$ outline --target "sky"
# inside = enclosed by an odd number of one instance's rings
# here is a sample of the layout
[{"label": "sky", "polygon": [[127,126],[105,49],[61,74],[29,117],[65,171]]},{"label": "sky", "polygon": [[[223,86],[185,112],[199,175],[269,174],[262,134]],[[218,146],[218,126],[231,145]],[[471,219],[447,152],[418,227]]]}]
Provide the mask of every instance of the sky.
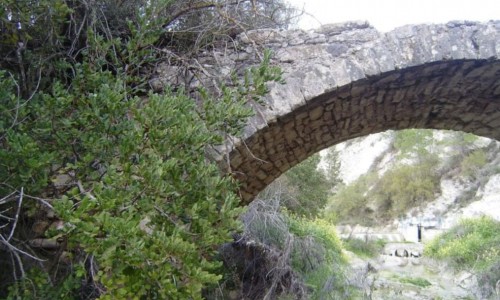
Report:
[{"label": "sky", "polygon": [[335,23],[347,21],[360,20],[367,20],[374,27],[383,32],[387,32],[394,28],[407,24],[436,23],[444,23],[454,20],[466,20],[477,21],[500,20],[500,0],[413,0],[411,1],[405,0],[293,0],[287,0],[298,8],[304,8],[307,14],[305,14],[298,26],[304,29],[316,28],[323,24]]}]

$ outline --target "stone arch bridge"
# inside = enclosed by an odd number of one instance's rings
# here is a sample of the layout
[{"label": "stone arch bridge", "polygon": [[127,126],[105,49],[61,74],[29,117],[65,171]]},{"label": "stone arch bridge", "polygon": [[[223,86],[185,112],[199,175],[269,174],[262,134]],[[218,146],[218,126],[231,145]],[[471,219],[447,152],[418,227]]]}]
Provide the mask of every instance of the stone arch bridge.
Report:
[{"label": "stone arch bridge", "polygon": [[244,202],[249,202],[271,182],[292,167],[318,151],[349,139],[391,129],[423,128],[459,130],[500,140],[500,21],[481,23],[464,21],[437,25],[408,25],[383,34],[364,22],[353,22],[323,26],[311,31],[293,30],[289,31],[269,30],[252,31],[237,37],[238,50],[224,56],[223,64],[228,65],[246,62],[252,59],[256,47],[271,48],[274,54],[272,63],[283,68],[286,85],[272,84],[266,107],[256,107],[257,112],[247,126],[243,138],[232,142],[221,148],[219,159],[242,183],[241,194]]}]

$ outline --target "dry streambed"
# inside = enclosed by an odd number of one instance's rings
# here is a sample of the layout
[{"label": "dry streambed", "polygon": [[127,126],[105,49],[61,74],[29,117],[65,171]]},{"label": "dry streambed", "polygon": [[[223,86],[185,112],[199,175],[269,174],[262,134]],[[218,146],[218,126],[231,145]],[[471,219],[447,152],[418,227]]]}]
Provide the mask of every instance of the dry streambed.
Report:
[{"label": "dry streambed", "polygon": [[382,254],[375,258],[369,259],[361,258],[351,252],[346,252],[353,271],[351,281],[363,289],[367,299],[378,299],[382,300],[398,299],[419,300],[436,299],[476,299],[473,292],[474,286],[474,278],[471,273],[463,272],[456,274],[433,261],[421,256],[423,248],[422,244],[404,243],[388,243]]}]

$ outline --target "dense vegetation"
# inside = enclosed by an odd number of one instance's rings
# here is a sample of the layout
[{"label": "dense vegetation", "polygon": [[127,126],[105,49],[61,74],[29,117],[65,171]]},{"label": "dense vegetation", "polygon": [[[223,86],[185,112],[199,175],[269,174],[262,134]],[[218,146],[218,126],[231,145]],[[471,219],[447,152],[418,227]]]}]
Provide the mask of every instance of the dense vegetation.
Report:
[{"label": "dense vegetation", "polygon": [[[242,210],[238,206],[237,183],[223,174],[210,158],[211,148],[223,143],[225,138],[239,135],[252,111],[247,104],[258,102],[267,91],[266,82],[281,81],[280,70],[270,65],[270,53],[263,52],[261,66],[232,72],[243,77],[208,78],[212,86],[194,89],[193,85],[202,86],[203,69],[198,57],[233,43],[237,35],[247,30],[264,27],[286,28],[296,12],[281,0],[264,1],[100,0],[41,0],[27,1],[5,0],[0,15],[0,264],[0,297],[12,299],[176,299],[225,298],[232,289],[242,288],[243,296],[251,298],[349,298],[352,288],[346,277],[340,243],[331,224],[317,217],[323,216],[339,222],[395,218],[417,204],[430,200],[438,190],[437,180],[444,165],[436,164],[436,153],[424,146],[429,132],[407,131],[398,135],[394,144],[401,156],[418,164],[402,164],[379,177],[375,171],[346,186],[339,188],[337,154],[331,150],[327,157],[326,173],[318,170],[319,155],[313,156],[273,183],[239,220]],[[451,144],[461,145],[457,152],[461,172],[466,180],[479,180],[481,168],[489,159],[483,150],[468,151],[469,136],[463,135]],[[162,61],[176,68],[175,85],[153,80]],[[367,252],[374,251],[352,241],[347,246]],[[238,250],[232,260],[225,256],[231,247]],[[498,265],[484,265],[491,270]]]},{"label": "dense vegetation", "polygon": [[293,167],[267,187],[259,196],[262,199],[273,199],[277,200],[293,214],[309,218],[313,218],[320,215],[337,185],[341,183],[339,175],[339,169],[340,163],[338,157],[338,153],[333,149],[329,149],[326,156],[323,158],[324,168],[320,170],[320,154],[315,154],[299,164]]},{"label": "dense vegetation", "polygon": [[489,268],[491,265],[500,261],[500,250],[497,245],[500,245],[500,237],[498,233],[500,229],[500,222],[494,220],[488,217],[482,217],[477,219],[464,219],[458,224],[445,233],[437,237],[431,242],[426,245],[426,254],[437,259],[445,259],[449,261],[450,265],[458,269],[472,269],[483,270]]},{"label": "dense vegetation", "polygon": [[343,245],[345,249],[352,252],[361,257],[368,258],[373,258],[378,256],[382,251],[384,247],[387,242],[381,239],[375,240],[364,240],[356,238],[351,238],[343,240]]},{"label": "dense vegetation", "polygon": [[[361,224],[370,226],[381,221],[389,221],[403,216],[411,209],[422,205],[434,199],[436,194],[440,193],[440,180],[443,175],[450,172],[458,172],[465,181],[472,182],[470,194],[475,193],[480,184],[475,181],[483,181],[489,174],[480,174],[480,171],[493,157],[488,157],[486,149],[481,148],[477,149],[473,146],[478,137],[461,132],[449,133],[446,138],[441,140],[434,138],[431,130],[418,130],[413,129],[390,133],[394,135],[391,151],[396,153],[395,161],[388,170],[382,173],[373,169],[348,185],[340,186],[335,194],[330,199],[324,213],[324,217],[334,222],[354,224]],[[450,147],[450,157],[440,157],[440,149]],[[467,199],[461,200],[464,204],[472,200],[472,196]]]},{"label": "dense vegetation", "polygon": [[[267,81],[280,81],[280,70],[269,66],[269,55],[265,54],[261,67],[246,70],[246,82],[233,78],[217,78],[218,89],[213,91],[189,90],[189,82],[197,77],[196,60],[198,55],[248,29],[273,26],[286,27],[292,12],[282,1],[178,1],[172,0],[86,1],[50,0],[24,1],[6,0],[0,14],[0,215],[0,263],[2,267],[0,296],[12,299],[200,299],[204,288],[219,281],[221,263],[215,259],[217,246],[230,239],[230,232],[238,228],[236,218],[240,212],[235,182],[229,177],[221,177],[219,169],[207,159],[207,150],[229,135],[238,135],[251,111],[245,104],[265,94]],[[160,61],[167,61],[179,68],[179,76],[188,74],[183,85],[163,86],[164,94],[154,94],[148,86]]]},{"label": "dense vegetation", "polygon": [[498,233],[500,232],[500,222],[494,220],[488,217],[483,217],[475,219],[465,219],[448,231],[438,236],[425,246],[425,254],[433,258],[447,262],[448,265],[457,270],[468,270],[477,273],[479,284],[482,288],[483,295],[481,297],[488,297],[495,292],[495,286],[500,280],[500,237]]},{"label": "dense vegetation", "polygon": [[320,155],[316,154],[290,170],[279,178],[264,190],[241,217],[244,227],[242,235],[235,238],[235,242],[225,245],[221,250],[226,272],[221,289],[213,293],[217,299],[227,299],[231,293],[238,295],[231,299],[337,299],[347,299],[355,288],[347,282],[346,261],[342,254],[342,246],[336,234],[334,225],[318,217],[332,192],[332,188],[339,182],[338,170],[339,162],[336,153],[332,151],[325,157],[323,169],[319,169]]},{"label": "dense vegetation", "polygon": [[348,299],[355,288],[348,283],[346,259],[343,257],[341,241],[337,238],[335,226],[321,219],[310,219],[297,216],[282,209],[278,200],[274,199],[256,200],[249,205],[249,209],[242,217],[244,228],[242,235],[237,237],[233,243],[227,244],[221,249],[221,254],[225,263],[226,274],[220,288],[214,291],[215,299],[228,299],[227,295],[233,292],[237,296],[230,299]]},{"label": "dense vegetation", "polygon": [[[374,287],[370,272],[376,272],[368,266],[364,269],[347,270],[341,266],[322,271],[321,265],[309,264],[311,272],[320,276],[310,276],[294,263],[294,257],[308,261],[326,261],[321,239],[310,238],[322,236],[320,223],[324,223],[326,219],[333,223],[362,224],[370,226],[379,226],[403,216],[409,217],[408,211],[413,210],[437,197],[443,176],[452,176],[472,189],[475,194],[479,186],[484,186],[485,180],[498,171],[495,167],[497,148],[495,143],[487,143],[469,134],[457,132],[434,132],[427,130],[409,130],[390,133],[393,146],[384,154],[393,158],[385,167],[383,172],[375,168],[352,183],[347,185],[338,182],[339,164],[338,155],[333,148],[323,160],[328,165],[320,171],[318,167],[319,159],[315,157],[292,169],[272,184],[259,196],[265,199],[255,204],[267,209],[250,210],[244,220],[246,237],[263,245],[268,253],[276,253],[265,262],[272,269],[290,270],[295,285],[278,280],[279,284],[288,288],[274,294],[274,298],[283,297],[300,289],[299,298],[321,299],[323,295],[345,299],[357,299],[371,295]],[[377,257],[385,246],[385,240],[363,240],[352,237],[342,241],[342,247],[359,257],[367,259]],[[494,263],[478,273],[479,286],[477,290],[489,289],[496,284],[499,258],[490,249],[487,255]],[[427,279],[419,277],[398,277],[394,281],[401,285],[424,288],[432,285]],[[301,228],[310,228],[307,238],[301,237],[289,224],[294,220],[301,220]],[[466,243],[461,251],[476,254],[475,245]],[[474,200],[472,196],[462,195],[468,199],[457,198],[457,206]],[[332,189],[321,189],[322,185],[333,177],[337,177],[336,184],[327,183]],[[321,294],[330,290],[325,287],[329,278],[337,278],[329,283],[336,287],[328,294]],[[306,192],[302,201],[297,201],[301,191],[325,191],[321,193]],[[284,201],[282,210],[271,203]],[[297,214],[308,217],[316,217],[315,221],[297,217]],[[309,202],[318,200],[322,203],[318,206]],[[473,266],[468,266],[467,270],[478,270]],[[291,180],[297,178],[296,183],[290,184]],[[269,286],[259,290],[269,291]],[[332,173],[328,166],[335,166]],[[282,257],[287,259],[281,260],[271,258]],[[308,247],[300,247],[305,243]],[[257,289],[262,286],[252,286]],[[380,156],[375,163],[380,161]]]}]

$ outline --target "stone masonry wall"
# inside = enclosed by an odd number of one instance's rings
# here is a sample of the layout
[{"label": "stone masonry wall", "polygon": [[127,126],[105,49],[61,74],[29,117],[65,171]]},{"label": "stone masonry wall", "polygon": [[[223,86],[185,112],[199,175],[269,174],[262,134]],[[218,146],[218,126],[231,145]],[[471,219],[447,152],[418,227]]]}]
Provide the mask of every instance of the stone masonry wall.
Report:
[{"label": "stone masonry wall", "polygon": [[241,139],[233,139],[219,149],[218,158],[224,170],[229,170],[242,182],[241,195],[244,201],[250,201],[277,177],[309,156],[325,148],[352,138],[391,129],[426,128],[460,130],[500,140],[500,20],[486,23],[454,22],[442,25],[408,25],[383,34],[364,22],[353,22],[323,26],[316,30],[302,31],[256,30],[240,35],[231,48],[214,56],[216,61],[207,59],[203,66],[210,74],[223,76],[231,69],[243,68],[257,63],[260,51],[264,48],[270,48],[274,54],[272,62],[284,70],[285,85],[273,84],[265,107],[255,106],[256,114],[250,121]]}]

